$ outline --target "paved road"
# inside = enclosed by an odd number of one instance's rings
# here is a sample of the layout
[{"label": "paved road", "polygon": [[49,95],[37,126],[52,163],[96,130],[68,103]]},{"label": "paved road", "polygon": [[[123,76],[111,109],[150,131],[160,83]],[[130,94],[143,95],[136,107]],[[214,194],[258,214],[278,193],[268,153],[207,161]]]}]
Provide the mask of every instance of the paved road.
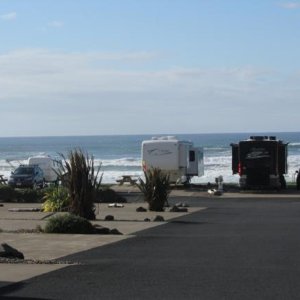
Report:
[{"label": "paved road", "polygon": [[204,200],[192,199],[189,201],[201,206],[208,206],[207,210],[189,215],[162,226],[140,232],[137,237],[68,257],[83,264],[70,267],[41,276],[19,284],[0,289],[0,299],[24,299],[32,297],[37,299],[238,299],[299,299],[300,295],[300,200],[262,200],[248,199]]}]

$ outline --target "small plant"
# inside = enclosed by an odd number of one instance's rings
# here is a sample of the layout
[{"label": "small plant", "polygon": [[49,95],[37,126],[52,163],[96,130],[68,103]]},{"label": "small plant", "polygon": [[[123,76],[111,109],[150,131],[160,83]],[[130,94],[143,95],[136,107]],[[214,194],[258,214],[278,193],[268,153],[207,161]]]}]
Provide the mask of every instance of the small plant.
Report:
[{"label": "small plant", "polygon": [[80,149],[75,149],[74,151],[70,151],[67,160],[62,154],[63,162],[59,172],[59,176],[65,187],[67,188],[70,199],[70,211],[74,214],[90,220],[95,219],[95,208],[94,204],[97,190],[99,190],[103,173],[100,177],[99,174],[101,167],[100,165],[96,171],[95,169],[93,156],[90,157],[87,153],[85,153]]},{"label": "small plant", "polygon": [[52,186],[46,190],[43,199],[45,201],[42,205],[42,208],[44,212],[54,212],[61,211],[70,205],[70,202],[67,189],[65,187],[59,186]]},{"label": "small plant", "polygon": [[64,213],[66,214],[61,214],[50,218],[47,222],[45,226],[44,231],[46,233],[58,233],[79,234],[91,234],[95,232],[94,226],[86,219],[76,215],[68,213]]},{"label": "small plant", "polygon": [[169,174],[164,173],[158,168],[153,168],[144,172],[145,181],[139,177],[139,182],[137,185],[139,189],[144,195],[144,200],[149,204],[149,210],[154,211],[163,211],[164,207],[167,202],[170,191],[170,187]]}]

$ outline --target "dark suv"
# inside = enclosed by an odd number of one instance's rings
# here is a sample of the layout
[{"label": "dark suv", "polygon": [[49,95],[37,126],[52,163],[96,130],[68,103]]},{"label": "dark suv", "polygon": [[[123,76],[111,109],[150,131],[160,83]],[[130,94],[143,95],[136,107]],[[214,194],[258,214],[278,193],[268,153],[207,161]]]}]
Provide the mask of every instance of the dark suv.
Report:
[{"label": "dark suv", "polygon": [[44,185],[44,176],[43,172],[39,166],[37,165],[20,165],[11,175],[8,181],[8,184],[13,187],[26,187],[35,188],[40,187],[41,189]]}]

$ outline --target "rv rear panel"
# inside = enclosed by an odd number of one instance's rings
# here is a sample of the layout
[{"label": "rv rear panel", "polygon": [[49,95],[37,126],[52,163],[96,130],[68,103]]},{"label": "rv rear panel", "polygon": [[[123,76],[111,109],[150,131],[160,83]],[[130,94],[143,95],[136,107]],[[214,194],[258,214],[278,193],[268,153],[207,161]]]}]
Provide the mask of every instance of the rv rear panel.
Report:
[{"label": "rv rear panel", "polygon": [[264,187],[272,187],[277,189],[286,187],[284,176],[283,175],[287,173],[287,145],[273,136],[268,137],[266,136],[252,136],[250,139],[241,141],[237,144],[231,144],[232,150],[232,168],[233,174],[239,173],[240,177],[240,186],[244,188],[251,187],[255,187],[259,188]]}]

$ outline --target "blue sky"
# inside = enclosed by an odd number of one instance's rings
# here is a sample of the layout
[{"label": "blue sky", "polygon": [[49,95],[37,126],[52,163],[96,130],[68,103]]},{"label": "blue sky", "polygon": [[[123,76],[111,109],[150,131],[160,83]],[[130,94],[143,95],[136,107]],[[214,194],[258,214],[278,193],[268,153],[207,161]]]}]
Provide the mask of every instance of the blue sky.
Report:
[{"label": "blue sky", "polygon": [[1,129],[0,136],[91,135],[103,134],[184,133],[290,131],[299,131],[300,91],[300,1],[244,0],[96,0],[74,1],[0,0],[0,120],[6,127]]}]

